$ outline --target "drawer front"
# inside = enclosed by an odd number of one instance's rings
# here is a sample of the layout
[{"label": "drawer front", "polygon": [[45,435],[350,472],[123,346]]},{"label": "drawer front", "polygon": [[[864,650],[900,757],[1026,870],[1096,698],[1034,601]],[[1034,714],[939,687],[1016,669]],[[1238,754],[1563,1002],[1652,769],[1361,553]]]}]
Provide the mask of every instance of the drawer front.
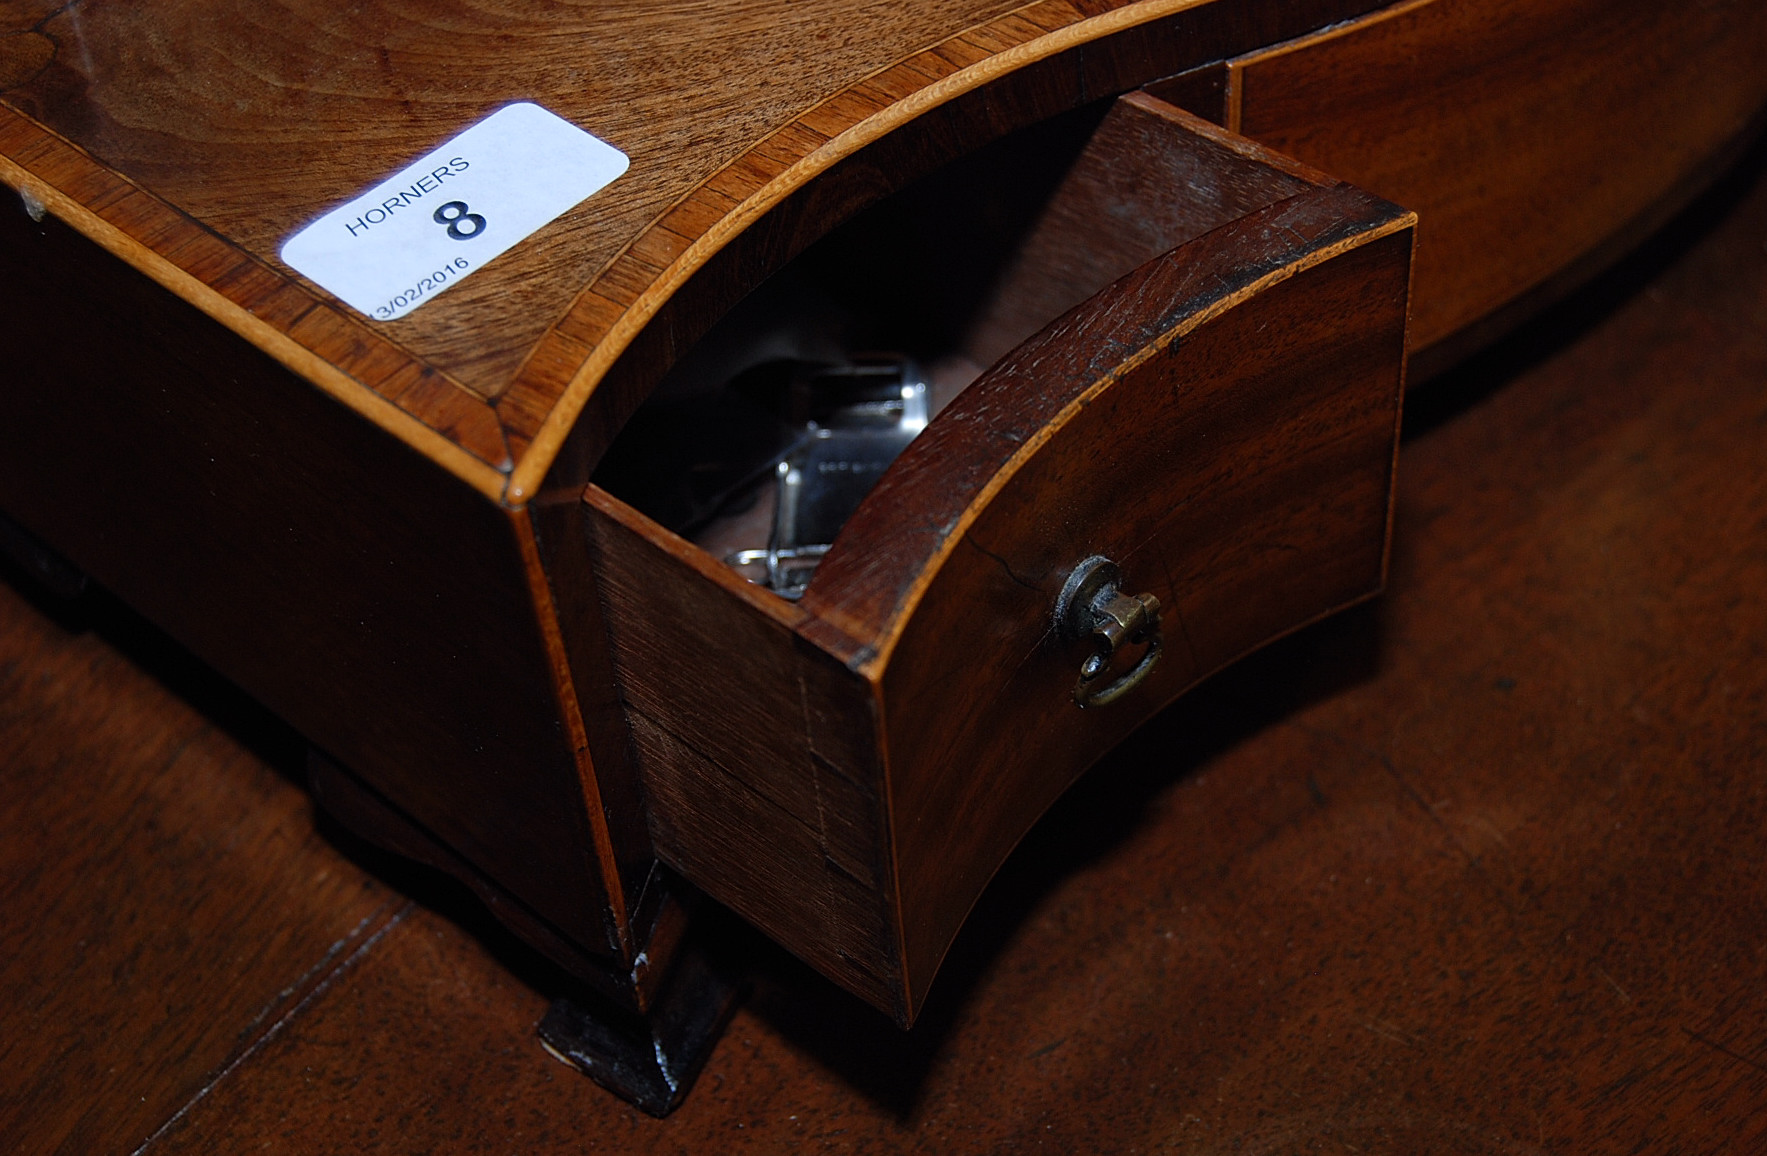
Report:
[{"label": "drawer front", "polygon": [[[1210,673],[1280,634],[1377,592],[1382,583],[1399,409],[1411,233],[1392,208],[1340,187],[1255,214],[1141,270],[1028,343],[977,384],[914,446],[851,525],[806,598],[806,608],[872,640],[860,668],[880,684],[907,984],[916,1005],[976,897],[1019,838],[1080,772],[1160,707]],[[1081,669],[1104,649],[1083,623],[1064,622],[1062,594],[1086,559],[1115,562],[1123,596],[1158,600],[1144,640],[1125,639],[1113,666],[1089,680]],[[986,477],[958,509],[950,479],[972,472]],[[856,622],[851,612],[894,602],[880,622]],[[903,564],[923,545],[930,548],[918,568]]]}]

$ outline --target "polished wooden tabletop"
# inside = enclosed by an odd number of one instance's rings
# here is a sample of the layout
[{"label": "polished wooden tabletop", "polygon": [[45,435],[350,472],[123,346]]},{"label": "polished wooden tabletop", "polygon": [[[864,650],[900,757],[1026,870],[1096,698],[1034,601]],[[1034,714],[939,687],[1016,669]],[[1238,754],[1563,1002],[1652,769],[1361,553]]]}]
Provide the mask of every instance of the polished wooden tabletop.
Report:
[{"label": "polished wooden tabletop", "polygon": [[1767,188],[1759,154],[1661,239],[1540,323],[1411,398],[1388,596],[1279,644],[1192,693],[1106,760],[1044,820],[982,900],[916,1029],[905,1034],[731,920],[712,920],[716,951],[752,975],[753,989],[683,1108],[662,1122],[640,1115],[544,1053],[532,1028],[561,981],[448,885],[361,848],[316,814],[301,787],[299,739],[101,594],[69,608],[31,594],[16,571],[0,596],[0,1150],[21,1152],[620,1151],[1753,1152],[1767,1147]]}]

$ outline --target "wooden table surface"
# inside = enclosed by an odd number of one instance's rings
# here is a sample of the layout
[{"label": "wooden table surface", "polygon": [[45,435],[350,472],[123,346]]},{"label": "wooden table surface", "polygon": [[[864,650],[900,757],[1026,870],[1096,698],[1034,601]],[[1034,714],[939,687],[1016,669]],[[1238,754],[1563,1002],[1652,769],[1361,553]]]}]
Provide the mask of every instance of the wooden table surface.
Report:
[{"label": "wooden table surface", "polygon": [[1767,195],[1759,155],[1643,254],[1514,340],[1413,396],[1402,465],[1390,594],[1247,661],[1168,711],[1102,764],[1036,829],[983,900],[914,1031],[905,1035],[733,921],[718,927],[720,949],[755,985],[684,1107],[664,1122],[640,1115],[543,1053],[532,1029],[560,981],[447,884],[364,850],[317,816],[300,786],[300,741],[102,595],[70,611],[33,598],[13,571],[0,599],[0,1150],[26,1152],[740,1152],[745,1151],[1746,1152],[1767,1150]]}]

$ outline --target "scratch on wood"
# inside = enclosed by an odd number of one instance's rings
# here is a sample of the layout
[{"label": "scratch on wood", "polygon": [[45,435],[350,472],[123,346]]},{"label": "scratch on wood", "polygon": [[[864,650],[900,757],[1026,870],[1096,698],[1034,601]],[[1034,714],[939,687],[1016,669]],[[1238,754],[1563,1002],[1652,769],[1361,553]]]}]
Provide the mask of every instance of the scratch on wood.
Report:
[{"label": "scratch on wood", "polygon": [[1335,733],[1298,722],[1288,724],[1316,738],[1330,742],[1342,748],[1359,752],[1371,759],[1383,768],[1402,792],[1436,825],[1447,840],[1462,856],[1469,869],[1487,885],[1496,901],[1513,917],[1517,914],[1513,897],[1493,880],[1486,870],[1481,857],[1465,844],[1454,830],[1437,812],[1387,755],[1363,744],[1350,741]]},{"label": "scratch on wood", "polygon": [[1759,1071],[1767,1072],[1767,1064],[1743,1055],[1691,1029],[1683,1027],[1682,1031],[1693,1040],[1735,1060]]},{"label": "scratch on wood", "polygon": [[1426,1050],[1422,1040],[1398,1027],[1384,1021],[1367,1021],[1362,1025],[1367,1029],[1388,1039],[1422,1050]]},{"label": "scratch on wood", "polygon": [[1624,1003],[1629,1004],[1633,1002],[1628,993],[1614,980],[1612,976],[1597,964],[1594,969],[1599,976],[1617,993]]},{"label": "scratch on wood", "polygon": [[132,1152],[130,1156],[140,1156],[176,1125],[230,1075],[260,1051],[329,990],[338,979],[342,977],[415,909],[415,904],[408,901],[393,914],[386,923],[347,957],[303,998],[283,1015],[249,1046],[197,1090],[185,1104],[181,1107]]}]

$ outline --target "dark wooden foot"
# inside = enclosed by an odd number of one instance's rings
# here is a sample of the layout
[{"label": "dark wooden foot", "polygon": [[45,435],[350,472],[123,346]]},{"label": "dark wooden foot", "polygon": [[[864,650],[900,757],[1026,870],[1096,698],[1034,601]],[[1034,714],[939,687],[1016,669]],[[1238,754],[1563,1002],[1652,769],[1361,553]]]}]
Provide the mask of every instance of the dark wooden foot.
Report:
[{"label": "dark wooden foot", "polygon": [[719,971],[694,944],[684,948],[666,985],[647,1016],[637,1016],[617,1008],[590,993],[558,998],[538,1025],[540,1039],[549,1052],[653,1116],[664,1117],[683,1101],[716,1043],[736,1003],[739,985]]},{"label": "dark wooden foot", "polygon": [[503,924],[574,977],[574,993],[556,1000],[537,1028],[542,1044],[554,1055],[582,1071],[613,1092],[659,1118],[672,1110],[685,1096],[734,1007],[738,985],[708,960],[693,935],[683,941],[688,909],[671,884],[653,879],[651,890],[658,896],[640,925],[646,929],[631,967],[593,958],[427,832],[347,770],[318,750],[309,750],[309,780],[317,800],[346,827],[380,847],[451,873],[471,887]]}]

